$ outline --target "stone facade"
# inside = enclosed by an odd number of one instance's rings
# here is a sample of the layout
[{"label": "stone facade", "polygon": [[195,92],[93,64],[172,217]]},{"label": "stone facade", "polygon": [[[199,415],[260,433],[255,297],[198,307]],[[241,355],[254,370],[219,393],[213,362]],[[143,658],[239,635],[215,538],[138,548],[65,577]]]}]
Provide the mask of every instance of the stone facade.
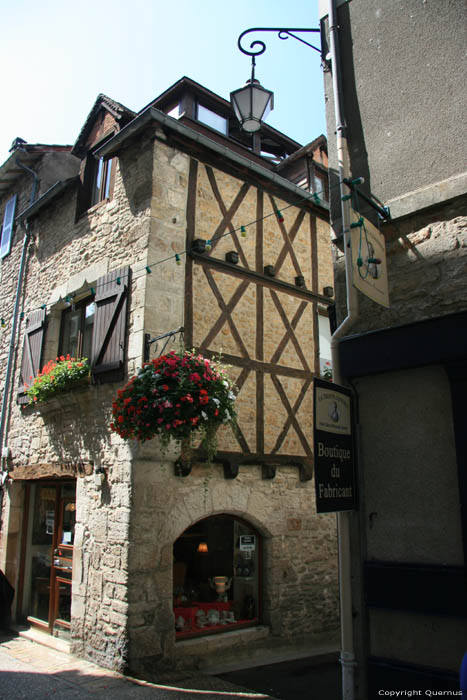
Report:
[{"label": "stone facade", "polygon": [[[174,633],[172,568],[174,542],[187,528],[205,518],[220,513],[239,517],[252,525],[264,540],[262,623],[269,634],[285,639],[315,635],[335,636],[338,624],[337,564],[334,516],[315,514],[312,474],[312,433],[311,378],[319,369],[317,318],[323,287],[333,285],[326,212],[305,200],[298,205],[288,190],[256,183],[251,172],[246,179],[168,142],[166,132],[156,126],[125,142],[118,151],[112,197],[92,206],[76,219],[79,182],[74,182],[26,218],[31,235],[22,302],[25,315],[47,304],[47,327],[43,343],[42,364],[55,357],[59,346],[61,316],[69,298],[82,299],[107,275],[128,265],[131,271],[125,345],[125,377],[132,376],[142,364],[145,333],[153,337],[184,325],[186,343],[211,352],[221,351],[232,361],[234,377],[241,383],[238,399],[239,423],[249,450],[244,453],[227,429],[220,435],[220,449],[242,460],[236,478],[226,479],[221,465],[194,464],[188,477],[175,476],[173,464],[181,450],[161,454],[156,440],[144,446],[125,443],[110,430],[112,396],[123,382],[93,383],[52,405],[21,407],[14,401],[22,355],[17,353],[5,443],[9,449],[9,478],[4,494],[0,565],[17,589],[21,589],[24,494],[30,480],[76,477],[76,515],[72,583],[71,640],[73,652],[113,669],[149,673],[159,664],[182,664]],[[236,271],[209,268],[211,258],[222,259],[235,237],[231,230],[258,219],[241,248],[252,274],[241,302],[230,315],[225,310],[245,280]],[[11,255],[2,261],[2,316],[11,318],[21,243],[17,230]],[[227,234],[204,260],[185,254],[192,239],[208,239],[216,229]],[[285,285],[276,292],[262,271],[265,264],[277,265],[277,281]],[[276,478],[264,479],[258,457],[270,453]],[[88,130],[90,141],[102,136],[104,120]],[[3,333],[0,360],[5,368],[9,338]],[[293,283],[298,271],[302,271],[309,295]],[[241,193],[245,195],[226,224],[226,214]],[[22,348],[26,324],[21,322],[17,348]],[[183,663],[199,664],[197,648]],[[226,314],[215,335],[211,331],[216,317]],[[274,206],[284,212],[283,226],[277,222]],[[282,366],[283,375],[272,381],[276,365]],[[103,483],[94,477],[101,468],[106,473]],[[249,361],[250,378],[241,380]],[[183,263],[176,266],[174,254],[180,254]],[[23,194],[20,209],[28,207]],[[220,644],[229,647],[228,634]],[[276,263],[282,246],[284,259]]]},{"label": "stone facade", "polygon": [[[387,309],[379,306],[363,295],[360,299],[361,317],[354,328],[355,332],[372,330],[429,319],[435,314],[440,315],[452,314],[464,310],[467,291],[467,283],[464,272],[467,252],[467,219],[465,215],[465,198],[457,198],[440,207],[406,218],[402,221],[388,222],[382,227],[387,243],[386,249],[388,265],[389,294],[391,306]],[[336,270],[336,289],[340,300],[345,299],[343,259],[340,255]],[[339,318],[344,318],[345,310],[342,304],[338,308]]]}]

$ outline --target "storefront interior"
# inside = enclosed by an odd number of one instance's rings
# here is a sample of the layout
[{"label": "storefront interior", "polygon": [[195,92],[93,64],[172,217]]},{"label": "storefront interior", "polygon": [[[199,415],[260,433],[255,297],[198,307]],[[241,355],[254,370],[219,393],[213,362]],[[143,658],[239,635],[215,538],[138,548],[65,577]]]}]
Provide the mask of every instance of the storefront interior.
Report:
[{"label": "storefront interior", "polygon": [[18,591],[19,618],[48,631],[55,636],[69,638],[71,619],[71,594],[73,551],[75,520],[75,482],[50,481],[48,482],[30,482],[26,483],[20,582],[23,582]]},{"label": "storefront interior", "polygon": [[259,622],[261,615],[261,536],[247,522],[227,515],[217,515],[200,521],[184,532],[174,543],[173,592],[176,639],[227,631],[240,627],[252,626]]}]

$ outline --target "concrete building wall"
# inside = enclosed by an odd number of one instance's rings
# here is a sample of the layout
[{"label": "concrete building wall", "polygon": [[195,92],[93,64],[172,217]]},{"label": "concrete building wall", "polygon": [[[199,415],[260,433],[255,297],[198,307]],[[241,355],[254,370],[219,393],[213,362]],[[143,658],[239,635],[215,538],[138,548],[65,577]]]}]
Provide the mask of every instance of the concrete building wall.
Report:
[{"label": "concrete building wall", "polygon": [[[463,56],[465,47],[465,6],[456,0],[438,0],[427,2],[408,0],[398,3],[388,3],[377,0],[351,0],[338,8],[342,29],[340,40],[345,115],[348,131],[351,176],[365,176],[365,191],[371,192],[384,203],[389,203],[396,216],[407,208],[397,200],[412,193],[427,197],[431,186],[443,182],[447,198],[465,192],[466,143],[460,124],[464,121],[463,110],[467,97],[464,76]],[[327,127],[331,172],[336,172],[335,120],[332,105],[332,88],[330,74],[325,73],[325,89],[327,100]],[[331,202],[333,218],[339,218],[338,202]]]}]

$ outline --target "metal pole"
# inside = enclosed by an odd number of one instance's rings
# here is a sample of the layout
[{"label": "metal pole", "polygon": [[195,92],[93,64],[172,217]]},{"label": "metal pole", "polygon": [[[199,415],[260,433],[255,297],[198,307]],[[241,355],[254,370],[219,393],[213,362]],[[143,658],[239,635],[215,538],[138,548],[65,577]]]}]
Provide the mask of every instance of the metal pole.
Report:
[{"label": "metal pole", "polygon": [[[342,197],[350,191],[343,181],[349,177],[347,142],[342,104],[341,77],[338,38],[337,13],[334,0],[329,0],[329,28],[331,63],[337,142],[337,153],[340,187],[343,241],[344,245],[347,303],[347,316],[331,337],[331,346],[334,382],[341,385],[343,381],[340,369],[339,340],[350,328],[358,317],[358,302],[356,290],[352,284],[351,250],[349,246],[350,226],[349,203]],[[338,533],[339,579],[341,627],[341,651],[340,658],[342,669],[342,700],[354,700],[354,675],[355,659],[353,633],[351,578],[350,529],[351,512],[338,512],[337,517]]]}]

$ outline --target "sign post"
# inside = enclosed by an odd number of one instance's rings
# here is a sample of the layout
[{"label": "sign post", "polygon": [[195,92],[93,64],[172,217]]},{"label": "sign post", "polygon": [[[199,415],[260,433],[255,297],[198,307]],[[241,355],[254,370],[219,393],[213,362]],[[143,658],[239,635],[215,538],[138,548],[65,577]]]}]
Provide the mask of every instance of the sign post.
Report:
[{"label": "sign post", "polygon": [[354,510],[357,506],[354,451],[352,424],[352,396],[350,391],[344,387],[336,385],[330,382],[314,378],[314,450],[315,472],[316,509],[319,513]]}]

